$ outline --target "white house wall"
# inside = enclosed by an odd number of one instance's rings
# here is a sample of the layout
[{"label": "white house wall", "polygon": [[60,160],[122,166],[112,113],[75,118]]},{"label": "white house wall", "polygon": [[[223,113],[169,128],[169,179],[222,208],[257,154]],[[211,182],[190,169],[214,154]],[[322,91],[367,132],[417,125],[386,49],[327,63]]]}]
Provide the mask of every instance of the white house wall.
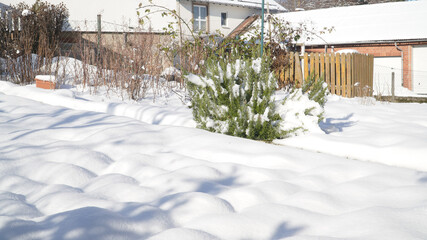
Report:
[{"label": "white house wall", "polygon": [[413,61],[412,70],[413,84],[413,88],[414,92],[421,94],[427,94],[427,45],[423,45],[425,46],[417,46],[413,48]]},{"label": "white house wall", "polygon": [[[229,6],[216,4],[210,4],[209,13],[209,28],[212,32],[218,29],[225,35],[227,35],[243,21],[247,17],[252,15],[256,13],[260,14],[259,10],[247,8],[233,6]],[[228,26],[225,27],[221,26],[221,13],[226,11],[228,20]]]},{"label": "white house wall", "polygon": [[[200,3],[203,5],[207,5],[208,9],[208,27],[210,33],[215,33],[218,29],[225,35],[229,34],[232,30],[236,27],[247,17],[252,15],[256,13],[259,15],[260,11],[252,8],[241,7],[216,4],[208,3],[210,4]],[[180,1],[181,5],[176,5],[176,0],[160,0],[157,4],[162,4],[165,6],[176,7],[176,11],[180,14],[181,18],[187,23],[190,28],[192,28],[191,20],[193,19],[193,6],[198,4],[188,0],[184,0]],[[171,22],[176,22],[174,19],[162,17],[160,13],[150,15],[150,20],[153,31],[161,31],[165,27]],[[221,26],[221,12],[226,12],[228,19],[228,25],[225,27]],[[189,28],[183,24],[182,29],[185,34],[189,34]],[[142,2],[148,4],[148,0],[146,0]]]},{"label": "white house wall", "polygon": [[189,34],[191,29],[192,29],[192,25],[191,21],[193,17],[192,8],[192,2],[187,0],[184,0],[180,1],[180,5],[181,4],[179,9],[177,9],[177,12],[179,12],[181,17],[187,24],[187,26],[184,24],[182,24],[182,30],[185,34]]},{"label": "white house wall", "polygon": [[144,23],[142,27],[145,30],[150,30],[156,32],[163,32],[164,28],[168,28],[169,24],[173,24],[176,23],[176,18],[169,16],[162,16],[162,13],[169,12],[177,9],[177,0],[154,0],[152,5],[148,0],[141,0],[137,1],[143,5],[141,6],[157,5],[165,8],[150,7],[150,12],[148,13],[144,11],[149,8],[144,8],[140,9],[140,16],[144,16]]}]

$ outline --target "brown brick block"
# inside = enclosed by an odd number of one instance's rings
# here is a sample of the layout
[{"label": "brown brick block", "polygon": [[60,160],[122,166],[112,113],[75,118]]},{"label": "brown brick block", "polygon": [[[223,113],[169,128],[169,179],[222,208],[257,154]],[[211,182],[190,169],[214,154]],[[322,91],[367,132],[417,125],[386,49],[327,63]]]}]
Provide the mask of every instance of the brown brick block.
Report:
[{"label": "brown brick block", "polygon": [[35,81],[36,79],[36,86],[37,88],[48,89],[54,89],[56,88],[56,84],[55,82],[40,80],[36,78]]}]

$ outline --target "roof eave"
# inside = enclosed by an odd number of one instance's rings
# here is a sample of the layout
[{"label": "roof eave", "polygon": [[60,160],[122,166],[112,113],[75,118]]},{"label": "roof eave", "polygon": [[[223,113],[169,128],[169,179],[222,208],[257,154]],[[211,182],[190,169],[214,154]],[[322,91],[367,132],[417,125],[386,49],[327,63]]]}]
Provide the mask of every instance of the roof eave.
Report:
[{"label": "roof eave", "polygon": [[[218,1],[210,0],[197,0],[193,2],[208,3],[216,4],[220,5],[231,6],[243,7],[255,9],[262,9],[262,7],[260,3],[259,6],[248,5],[240,4],[245,2],[244,1],[232,2],[226,3]],[[281,13],[288,12],[288,10],[282,6],[278,4],[278,6],[271,6],[270,4],[270,11],[272,11],[274,13]]]},{"label": "roof eave", "polygon": [[318,43],[312,43],[314,44],[306,43],[299,43],[300,46],[300,44],[302,45],[303,44],[308,47],[320,46],[324,46],[326,45],[330,46],[341,45],[352,45],[371,44],[386,44],[391,43],[389,44],[400,43],[420,42],[427,42],[427,38],[414,38],[412,39],[397,39],[377,40],[368,40],[364,41],[344,42],[338,42]]}]

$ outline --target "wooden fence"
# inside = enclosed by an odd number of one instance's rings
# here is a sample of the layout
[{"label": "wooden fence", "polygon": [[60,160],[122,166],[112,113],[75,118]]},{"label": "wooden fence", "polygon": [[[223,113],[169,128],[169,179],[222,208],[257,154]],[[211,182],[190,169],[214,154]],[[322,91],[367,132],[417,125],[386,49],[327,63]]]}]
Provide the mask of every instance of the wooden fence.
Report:
[{"label": "wooden fence", "polygon": [[342,54],[336,53],[337,54],[314,53],[301,55],[294,53],[290,53],[290,63],[288,68],[284,68],[279,71],[279,78],[282,83],[287,84],[291,83],[298,86],[301,86],[302,81],[312,74],[313,74],[318,78],[323,78],[328,85],[331,93],[345,97],[372,96],[373,82],[373,56],[369,55],[353,53]]}]

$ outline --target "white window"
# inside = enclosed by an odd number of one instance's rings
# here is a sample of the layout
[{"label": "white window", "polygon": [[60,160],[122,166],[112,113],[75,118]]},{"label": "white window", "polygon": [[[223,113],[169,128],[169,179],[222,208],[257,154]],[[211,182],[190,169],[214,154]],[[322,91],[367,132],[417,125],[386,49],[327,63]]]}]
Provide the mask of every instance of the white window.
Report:
[{"label": "white window", "polygon": [[225,12],[221,12],[221,25],[222,27],[226,27],[228,26],[228,22],[227,15],[229,15]]},{"label": "white window", "polygon": [[196,31],[206,31],[207,21],[207,8],[206,6],[198,5],[194,5],[193,8],[193,15],[194,19],[193,30]]}]

